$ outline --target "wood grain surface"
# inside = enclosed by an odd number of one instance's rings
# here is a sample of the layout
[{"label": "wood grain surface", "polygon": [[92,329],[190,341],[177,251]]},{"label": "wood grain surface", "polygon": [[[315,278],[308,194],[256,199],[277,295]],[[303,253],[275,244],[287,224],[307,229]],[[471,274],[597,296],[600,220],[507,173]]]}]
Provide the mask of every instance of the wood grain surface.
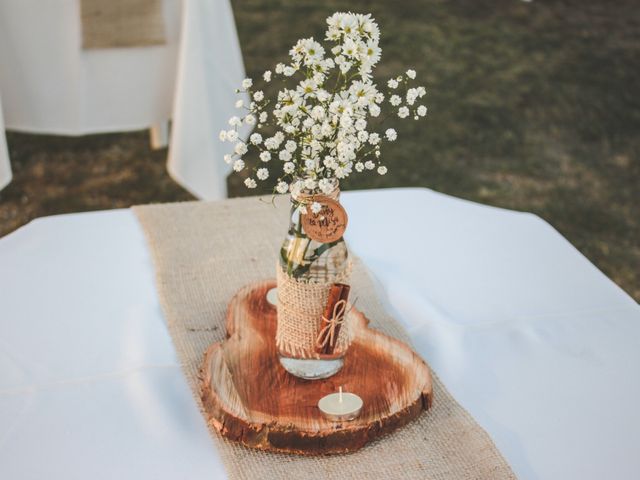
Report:
[{"label": "wood grain surface", "polygon": [[[429,368],[407,345],[368,327],[368,319],[354,307],[350,312],[356,333],[355,338],[345,358],[345,365],[339,373],[325,380],[308,381],[297,378],[286,372],[279,363],[275,343],[277,315],[276,308],[266,300],[266,293],[275,286],[275,281],[265,281],[242,288],[230,302],[227,314],[227,340],[211,345],[206,352],[200,374],[202,400],[207,419],[222,435],[251,447],[267,450],[309,455],[345,453],[357,450],[370,441],[405,425],[432,405],[432,386]],[[327,394],[336,392],[341,387],[362,397],[364,404],[361,415],[353,421],[337,423],[326,420],[317,407],[318,400]]]}]

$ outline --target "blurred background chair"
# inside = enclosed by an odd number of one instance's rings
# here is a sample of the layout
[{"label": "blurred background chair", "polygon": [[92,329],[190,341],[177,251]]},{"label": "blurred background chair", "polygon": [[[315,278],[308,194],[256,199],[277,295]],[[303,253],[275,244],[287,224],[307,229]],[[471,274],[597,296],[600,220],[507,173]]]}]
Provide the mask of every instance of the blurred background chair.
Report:
[{"label": "blurred background chair", "polygon": [[[223,156],[216,134],[224,125],[224,119],[232,115],[235,100],[234,89],[244,77],[244,68],[233,16],[228,0],[160,0],[164,25],[165,44],[141,47],[82,49],[81,0],[3,0],[0,4],[0,92],[6,128],[23,132],[68,135],[114,132],[152,128],[152,144],[157,147],[167,145],[169,120],[173,119],[168,164],[169,172],[175,180],[199,198],[213,199],[226,197],[227,165],[214,160]],[[0,188],[6,185],[11,177],[3,139],[0,148]]]}]

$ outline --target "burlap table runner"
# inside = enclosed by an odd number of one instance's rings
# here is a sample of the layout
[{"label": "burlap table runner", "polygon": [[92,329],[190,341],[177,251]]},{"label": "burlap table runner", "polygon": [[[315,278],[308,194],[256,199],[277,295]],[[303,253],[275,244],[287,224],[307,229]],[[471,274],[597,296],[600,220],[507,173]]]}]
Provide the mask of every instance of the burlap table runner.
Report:
[{"label": "burlap table runner", "polygon": [[83,49],[136,47],[165,44],[165,35],[162,5],[162,0],[81,0],[82,44]]},{"label": "burlap table runner", "polygon": [[[239,288],[250,282],[275,277],[274,264],[287,227],[288,200],[277,198],[275,207],[251,197],[212,203],[198,202],[133,207],[145,232],[155,265],[157,286],[165,317],[187,379],[200,405],[197,376],[206,347],[225,338],[225,318],[227,303]],[[404,428],[373,443],[353,454],[327,457],[303,457],[253,450],[228,441],[212,430],[212,437],[231,479],[366,479],[370,478],[399,479],[509,479],[516,478],[488,435],[452,397],[434,374],[434,401],[432,409]],[[408,335],[399,324],[386,313],[377,299],[373,285],[362,264],[356,258],[352,278],[353,298],[358,297],[358,306],[371,320],[373,327],[409,343]]]}]

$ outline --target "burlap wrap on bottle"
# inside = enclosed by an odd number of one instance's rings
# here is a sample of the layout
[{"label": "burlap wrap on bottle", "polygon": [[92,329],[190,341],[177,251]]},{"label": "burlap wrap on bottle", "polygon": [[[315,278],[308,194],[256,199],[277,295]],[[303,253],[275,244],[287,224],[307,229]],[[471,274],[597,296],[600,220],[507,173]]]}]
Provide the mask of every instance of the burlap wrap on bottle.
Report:
[{"label": "burlap wrap on bottle", "polygon": [[333,283],[348,283],[351,271],[351,262],[348,268],[333,278],[317,282],[291,277],[279,264],[277,268],[278,308],[278,318],[276,338],[276,344],[280,353],[288,357],[316,359],[339,358],[345,354],[352,340],[351,317],[348,307],[337,338],[334,353],[330,355],[318,354],[315,350],[316,342],[320,329],[322,317],[327,303],[330,288]]}]

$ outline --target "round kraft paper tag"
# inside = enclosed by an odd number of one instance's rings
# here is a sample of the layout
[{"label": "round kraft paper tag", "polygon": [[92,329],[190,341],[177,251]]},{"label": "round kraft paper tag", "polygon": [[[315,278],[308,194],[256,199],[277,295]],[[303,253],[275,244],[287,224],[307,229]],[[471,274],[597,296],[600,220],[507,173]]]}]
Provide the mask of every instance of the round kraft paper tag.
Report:
[{"label": "round kraft paper tag", "polygon": [[318,213],[311,212],[310,203],[307,207],[307,214],[303,214],[301,217],[303,229],[311,239],[321,243],[329,243],[337,241],[343,236],[347,226],[348,219],[346,211],[337,201],[325,196],[314,196],[313,201],[318,202],[322,207]]}]

